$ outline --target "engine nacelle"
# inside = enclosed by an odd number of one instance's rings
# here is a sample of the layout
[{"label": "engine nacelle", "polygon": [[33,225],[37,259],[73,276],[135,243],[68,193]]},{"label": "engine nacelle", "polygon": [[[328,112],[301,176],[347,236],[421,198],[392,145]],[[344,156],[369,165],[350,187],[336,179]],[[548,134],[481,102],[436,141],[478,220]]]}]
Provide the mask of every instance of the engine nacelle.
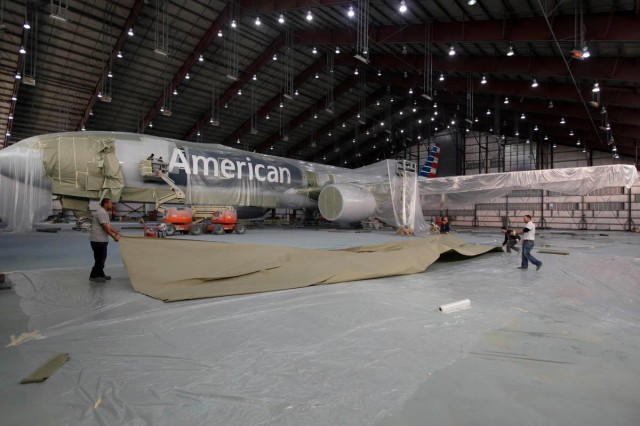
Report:
[{"label": "engine nacelle", "polygon": [[324,187],[320,193],[318,201],[319,210],[323,217],[331,221],[335,221],[350,222],[365,219],[374,215],[376,207],[376,200],[372,193],[358,186],[349,184],[333,184]]}]

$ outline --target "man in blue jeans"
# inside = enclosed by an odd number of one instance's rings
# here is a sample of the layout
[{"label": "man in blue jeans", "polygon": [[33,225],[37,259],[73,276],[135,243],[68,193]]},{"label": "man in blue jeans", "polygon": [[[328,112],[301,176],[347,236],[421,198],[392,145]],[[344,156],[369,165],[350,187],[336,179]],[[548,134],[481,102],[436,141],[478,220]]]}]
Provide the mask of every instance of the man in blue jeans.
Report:
[{"label": "man in blue jeans", "polygon": [[521,230],[515,232],[522,235],[522,259],[520,269],[528,269],[528,263],[530,262],[536,266],[536,272],[542,267],[542,262],[537,259],[530,253],[534,246],[536,225],[532,221],[530,215],[524,215],[523,220],[525,227]]},{"label": "man in blue jeans", "polygon": [[106,198],[101,200],[100,206],[93,215],[89,238],[94,257],[94,265],[90,274],[89,280],[96,282],[104,282],[112,278],[104,274],[104,267],[107,256],[107,248],[109,237],[113,238],[117,243],[122,234],[110,225],[109,213],[112,209],[113,205],[110,199]]}]

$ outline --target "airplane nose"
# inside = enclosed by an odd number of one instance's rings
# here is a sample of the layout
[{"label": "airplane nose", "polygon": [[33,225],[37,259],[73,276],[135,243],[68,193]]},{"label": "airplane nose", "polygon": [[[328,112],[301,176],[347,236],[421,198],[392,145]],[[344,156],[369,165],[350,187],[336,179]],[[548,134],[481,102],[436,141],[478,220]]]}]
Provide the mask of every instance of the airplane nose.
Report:
[{"label": "airplane nose", "polygon": [[12,231],[19,232],[31,230],[35,222],[42,220],[51,214],[52,204],[52,196],[51,181],[45,174],[41,154],[37,147],[37,142],[34,137],[0,150],[0,219],[7,224],[7,229]]}]

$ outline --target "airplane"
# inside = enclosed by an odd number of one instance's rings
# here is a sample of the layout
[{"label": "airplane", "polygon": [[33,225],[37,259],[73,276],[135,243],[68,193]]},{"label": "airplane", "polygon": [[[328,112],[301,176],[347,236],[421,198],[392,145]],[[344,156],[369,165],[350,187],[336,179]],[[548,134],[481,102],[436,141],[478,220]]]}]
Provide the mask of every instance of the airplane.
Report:
[{"label": "airplane", "polygon": [[440,144],[435,142],[429,151],[427,158],[420,171],[419,175],[424,177],[433,178],[436,176],[439,159],[440,151]]},{"label": "airplane", "polygon": [[[262,212],[269,208],[316,209],[329,221],[350,222],[375,218],[396,228],[408,228],[418,232],[429,229],[421,211],[434,207],[446,208],[478,202],[504,195],[517,188],[540,188],[581,195],[598,188],[610,186],[631,186],[637,178],[635,166],[617,165],[431,178],[418,176],[416,164],[403,160],[386,160],[356,169],[344,168],[250,152],[222,145],[188,142],[150,135],[118,132],[81,131],[40,135],[28,138],[0,151],[0,218],[14,230],[28,230],[51,213],[51,195],[59,197],[63,208],[89,216],[89,201],[107,197],[117,202],[157,203],[161,200],[179,201],[189,205],[230,206],[255,209]],[[175,187],[184,192],[184,199],[176,200]],[[152,153],[157,160],[148,160]]]}]

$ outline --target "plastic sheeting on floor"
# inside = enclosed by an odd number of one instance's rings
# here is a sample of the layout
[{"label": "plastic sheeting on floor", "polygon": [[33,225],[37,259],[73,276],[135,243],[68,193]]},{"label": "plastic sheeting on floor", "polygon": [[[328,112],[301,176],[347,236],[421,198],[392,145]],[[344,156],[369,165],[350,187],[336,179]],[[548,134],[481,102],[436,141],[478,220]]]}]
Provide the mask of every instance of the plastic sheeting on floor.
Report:
[{"label": "plastic sheeting on floor", "polygon": [[468,244],[453,235],[449,234],[395,242],[336,250],[321,250],[279,246],[223,243],[180,239],[124,238],[120,242],[122,258],[134,288],[139,292],[164,301],[173,301],[254,293],[297,288],[320,284],[329,284],[392,276],[413,274],[423,272],[445,252],[454,251],[465,256],[474,256],[497,249],[490,246]]}]

